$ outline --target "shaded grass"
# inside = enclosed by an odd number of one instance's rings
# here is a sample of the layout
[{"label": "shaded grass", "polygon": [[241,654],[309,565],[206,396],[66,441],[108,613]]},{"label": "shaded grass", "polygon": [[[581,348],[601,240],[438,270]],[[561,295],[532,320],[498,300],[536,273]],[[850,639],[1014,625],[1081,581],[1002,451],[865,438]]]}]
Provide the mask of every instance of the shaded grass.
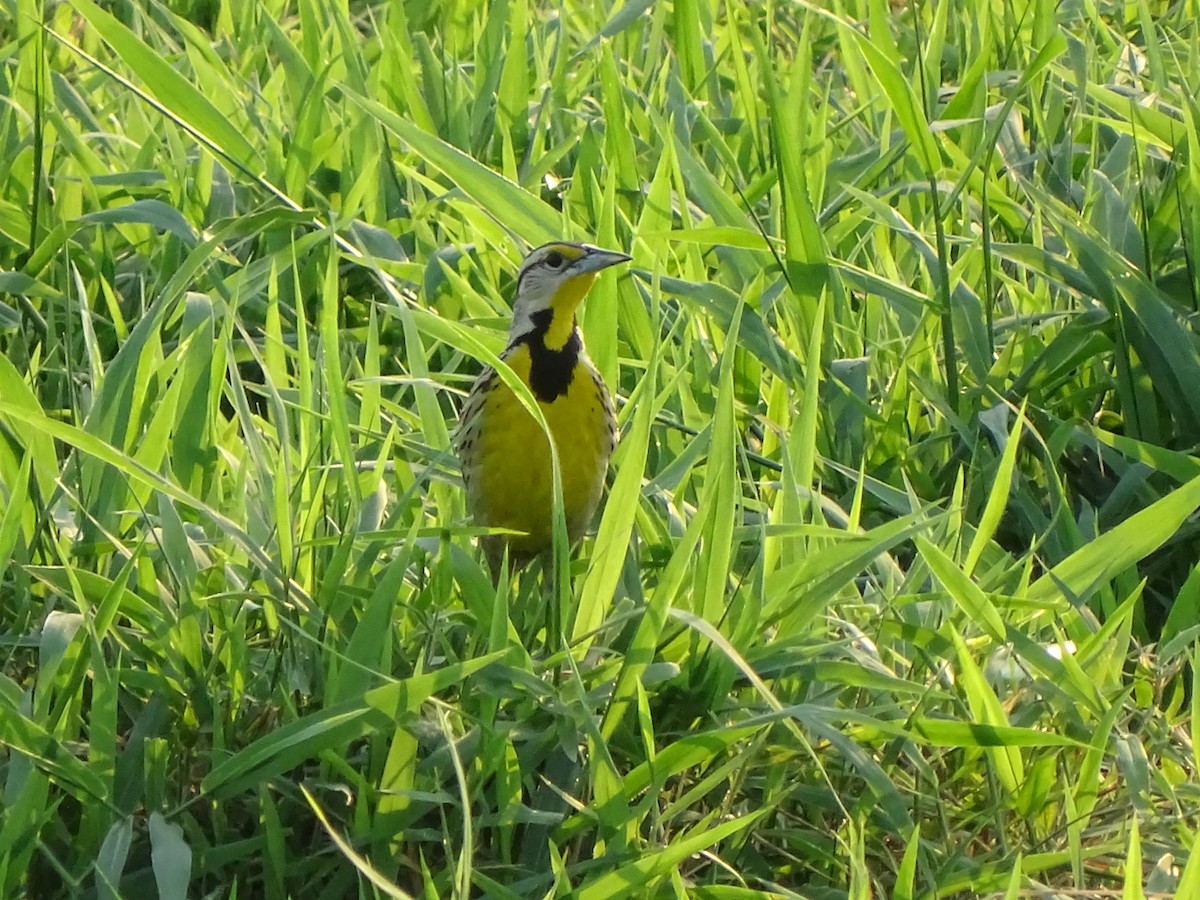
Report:
[{"label": "shaded grass", "polygon": [[[1185,891],[1196,882],[1192,653],[1196,634],[1197,366],[1195,20],[1182,5],[1156,17],[1147,6],[1057,12],[1047,4],[895,9],[878,2],[827,10],[702,2],[585,6],[257,3],[200,9],[17,3],[1,34],[0,183],[0,453],[5,811],[0,838],[3,893],[346,895],[695,894],[701,896],[948,896],[1053,886]],[[578,554],[560,636],[547,631],[549,596],[532,576],[496,594],[472,551],[447,426],[481,359],[501,348],[514,269],[525,245],[564,235],[631,250],[634,274],[600,281],[582,313],[590,351],[618,395],[623,437],[598,535]]]}]

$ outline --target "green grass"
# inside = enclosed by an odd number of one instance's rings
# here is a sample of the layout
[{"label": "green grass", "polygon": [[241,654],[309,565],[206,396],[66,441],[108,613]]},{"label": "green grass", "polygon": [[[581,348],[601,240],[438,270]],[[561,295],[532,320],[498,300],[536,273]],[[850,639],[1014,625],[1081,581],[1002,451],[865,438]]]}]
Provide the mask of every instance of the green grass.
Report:
[{"label": "green grass", "polygon": [[[1176,3],[766,4],[753,0],[599,3],[125,2],[2,0],[0,33],[0,896],[48,897],[692,896],[705,898],[1021,896],[1049,888],[1200,897],[1196,642],[1200,632],[1200,105],[1200,8]],[[602,277],[581,313],[590,352],[618,395],[623,436],[599,525],[553,593],[532,572],[496,594],[475,551],[448,434],[469,381],[502,345],[514,270],[527,244],[562,236],[631,251],[634,268]]]}]

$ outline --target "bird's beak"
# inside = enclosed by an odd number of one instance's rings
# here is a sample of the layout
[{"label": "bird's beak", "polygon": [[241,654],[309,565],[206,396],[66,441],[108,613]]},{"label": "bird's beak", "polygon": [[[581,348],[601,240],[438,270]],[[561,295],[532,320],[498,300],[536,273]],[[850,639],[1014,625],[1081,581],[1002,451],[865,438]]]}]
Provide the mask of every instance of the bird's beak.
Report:
[{"label": "bird's beak", "polygon": [[632,257],[622,252],[606,250],[588,245],[586,254],[574,263],[572,267],[576,274],[594,273],[611,266],[631,260]]}]

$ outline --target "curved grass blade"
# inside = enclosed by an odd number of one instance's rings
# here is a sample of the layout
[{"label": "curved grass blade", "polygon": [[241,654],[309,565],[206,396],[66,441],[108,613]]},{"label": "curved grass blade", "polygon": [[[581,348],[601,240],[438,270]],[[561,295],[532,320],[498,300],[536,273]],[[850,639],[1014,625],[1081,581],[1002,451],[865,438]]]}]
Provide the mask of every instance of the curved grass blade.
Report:
[{"label": "curved grass blade", "polygon": [[562,217],[541,200],[451,145],[428,133],[375,100],[362,96],[344,88],[346,96],[404,142],[426,163],[436,168],[452,180],[460,189],[514,234],[535,245],[562,237]]},{"label": "curved grass blade", "polygon": [[222,796],[234,794],[253,784],[275,777],[326,750],[340,750],[349,742],[375,730],[386,730],[395,726],[400,717],[416,710],[420,705],[440,691],[459,683],[505,656],[507,652],[497,652],[366,691],[359,699],[334,705],[295,720],[255,741],[215,767],[201,782],[201,793]]},{"label": "curved grass blade", "polygon": [[[146,45],[126,26],[90,0],[72,0],[72,4],[104,41],[109,44],[137,76],[166,112],[180,124],[203,136],[219,151],[252,173],[261,173],[263,165],[256,149],[245,136],[242,128],[227,119],[205,95],[171,66],[159,52]],[[65,38],[56,34],[58,39],[70,44]]]}]

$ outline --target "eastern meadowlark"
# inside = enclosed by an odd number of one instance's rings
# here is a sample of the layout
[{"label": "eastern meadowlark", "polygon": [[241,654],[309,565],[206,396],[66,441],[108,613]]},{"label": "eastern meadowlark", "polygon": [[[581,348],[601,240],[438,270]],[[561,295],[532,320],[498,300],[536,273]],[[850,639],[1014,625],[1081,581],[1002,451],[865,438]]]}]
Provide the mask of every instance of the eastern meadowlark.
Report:
[{"label": "eastern meadowlark", "polygon": [[[568,537],[573,545],[587,530],[600,500],[607,469],[617,438],[615,413],[607,387],[588,356],[574,314],[601,269],[632,259],[628,255],[580,243],[553,242],[530,251],[519,268],[508,343],[500,357],[532,391],[545,417],[559,456],[563,505]],[[477,378],[463,407],[455,439],[470,511],[480,526],[510,529],[517,534],[485,536],[481,542],[494,580],[498,579],[506,547],[513,573],[552,545],[552,470],[549,444],[542,429],[491,367]]]}]

